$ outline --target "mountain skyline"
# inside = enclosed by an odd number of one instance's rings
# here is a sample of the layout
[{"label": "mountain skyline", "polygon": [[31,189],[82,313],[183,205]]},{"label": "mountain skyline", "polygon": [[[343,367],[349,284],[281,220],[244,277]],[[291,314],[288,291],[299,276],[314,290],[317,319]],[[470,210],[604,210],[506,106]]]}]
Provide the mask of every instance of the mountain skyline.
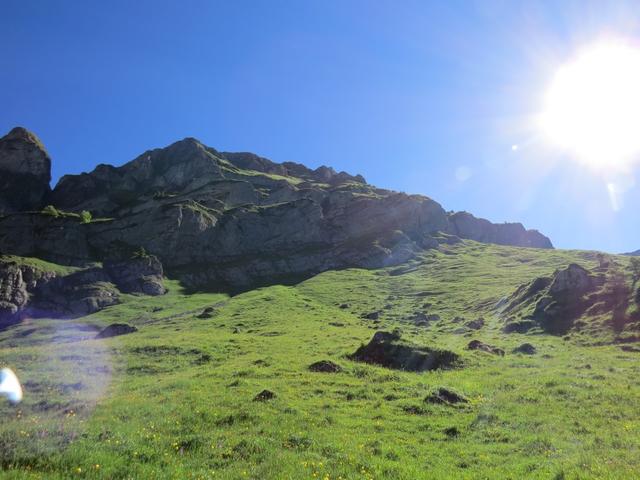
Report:
[{"label": "mountain skyline", "polygon": [[514,6],[504,2],[408,2],[400,6],[385,2],[307,2],[300,4],[261,2],[234,5],[222,2],[193,2],[186,6],[152,2],[92,7],[79,2],[51,3],[7,1],[0,23],[5,68],[0,76],[0,130],[5,131],[21,124],[40,135],[56,162],[52,174],[54,182],[64,173],[81,173],[100,163],[120,165],[149,147],[165,145],[190,135],[223,151],[250,151],[278,162],[294,161],[316,168],[324,163],[340,170],[362,172],[371,183],[400,191],[429,195],[453,210],[466,210],[495,222],[516,220],[548,234],[559,248],[583,248],[619,252],[636,250],[640,227],[632,208],[640,199],[633,167],[624,172],[594,172],[541,141],[529,121],[542,107],[544,94],[557,69],[583,47],[613,31],[621,38],[637,39],[639,16],[630,1],[604,5],[600,2],[547,2]]}]

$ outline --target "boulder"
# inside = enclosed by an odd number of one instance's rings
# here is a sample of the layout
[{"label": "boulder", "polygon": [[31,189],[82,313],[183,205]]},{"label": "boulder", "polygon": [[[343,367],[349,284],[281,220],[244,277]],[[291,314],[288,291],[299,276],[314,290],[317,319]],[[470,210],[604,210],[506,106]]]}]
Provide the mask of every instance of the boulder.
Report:
[{"label": "boulder", "polygon": [[430,403],[450,405],[455,405],[461,403],[468,403],[468,399],[462,395],[456,392],[446,388],[440,387],[436,391],[431,393],[425,398],[425,402]]},{"label": "boulder", "polygon": [[98,339],[110,338],[113,337],[133,333],[139,330],[135,327],[127,324],[121,323],[115,323],[108,326],[102,330],[97,334],[95,338]]},{"label": "boulder", "polygon": [[356,361],[382,366],[388,368],[419,372],[424,371],[455,367],[459,361],[459,356],[453,352],[446,350],[442,350],[413,345],[401,341],[400,335],[394,332],[377,331],[367,345],[360,346],[349,358]]},{"label": "boulder", "polygon": [[276,394],[273,392],[269,390],[265,389],[266,390],[263,390],[259,393],[253,398],[253,401],[262,402],[268,401],[273,399],[276,398]]},{"label": "boulder", "polygon": [[519,346],[514,349],[513,348],[513,353],[519,353],[527,355],[532,355],[536,353],[537,352],[536,347],[529,343],[524,343]]},{"label": "boulder", "polygon": [[335,363],[331,361],[327,360],[323,360],[321,361],[315,362],[308,366],[309,370],[313,372],[332,373],[337,373],[342,371],[342,367]]},{"label": "boulder", "polygon": [[140,293],[154,296],[166,293],[163,283],[163,268],[158,258],[152,255],[146,255],[124,260],[108,260],[104,262],[104,269],[112,280],[121,291],[125,293]]}]

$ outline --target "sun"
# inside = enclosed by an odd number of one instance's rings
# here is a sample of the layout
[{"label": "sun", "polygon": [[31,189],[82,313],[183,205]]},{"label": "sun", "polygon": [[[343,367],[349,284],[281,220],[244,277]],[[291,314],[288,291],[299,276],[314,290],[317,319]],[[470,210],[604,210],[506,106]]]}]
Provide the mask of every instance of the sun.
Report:
[{"label": "sun", "polygon": [[573,157],[592,167],[602,169],[620,169],[629,166],[640,155],[640,49],[622,42],[607,42],[594,45],[578,54],[575,59],[558,70],[546,94],[544,110],[540,118],[542,128],[549,141],[557,146],[570,152]]}]

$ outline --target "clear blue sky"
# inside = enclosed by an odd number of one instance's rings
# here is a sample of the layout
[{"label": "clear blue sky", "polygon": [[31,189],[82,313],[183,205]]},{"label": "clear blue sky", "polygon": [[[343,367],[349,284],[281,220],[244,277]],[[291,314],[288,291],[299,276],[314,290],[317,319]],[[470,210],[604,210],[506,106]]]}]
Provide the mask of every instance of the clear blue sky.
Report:
[{"label": "clear blue sky", "polygon": [[640,187],[629,186],[619,211],[612,210],[604,180],[538,143],[526,120],[541,108],[541,98],[556,68],[581,46],[605,32],[640,38],[639,15],[631,2],[617,2],[418,1],[172,1],[58,1],[0,0],[0,132],[21,124],[40,136],[53,158],[54,183],[60,175],[91,170],[98,163],[124,164],[143,151],[190,135],[219,150],[251,151],[278,161],[296,161],[314,167],[324,164],[365,176],[369,182],[383,187],[431,196],[449,210],[466,210],[496,222],[519,221],[548,235],[557,247],[600,249],[615,252],[640,249],[640,224],[637,209]]}]

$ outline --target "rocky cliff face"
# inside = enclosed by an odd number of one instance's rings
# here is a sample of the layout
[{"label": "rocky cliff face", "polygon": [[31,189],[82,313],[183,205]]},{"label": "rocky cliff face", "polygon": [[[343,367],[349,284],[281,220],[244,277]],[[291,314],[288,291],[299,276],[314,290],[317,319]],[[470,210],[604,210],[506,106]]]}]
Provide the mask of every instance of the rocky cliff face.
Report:
[{"label": "rocky cliff face", "polygon": [[93,172],[63,177],[48,198],[48,202],[63,210],[72,211],[90,210],[95,220],[85,224],[72,217],[55,217],[34,213],[13,214],[0,219],[0,251],[22,255],[31,255],[65,264],[80,265],[88,261],[128,256],[141,247],[158,257],[169,274],[177,276],[188,286],[238,290],[275,282],[292,282],[328,269],[351,267],[378,267],[404,262],[422,249],[438,246],[431,234],[444,231],[465,238],[505,244],[551,248],[549,239],[534,231],[528,231],[518,224],[495,225],[467,214],[448,215],[438,203],[426,197],[379,189],[366,183],[363,177],[323,167],[313,170],[291,162],[278,164],[249,153],[221,153],[189,137],[165,148],[148,151],[121,167],[99,165]]},{"label": "rocky cliff face", "polygon": [[43,281],[45,282],[56,276],[52,273],[42,272],[32,267],[26,266],[21,266],[15,262],[8,262],[2,261],[0,264],[0,324],[3,322],[13,318],[28,305],[31,298],[31,294],[35,289],[39,282]]},{"label": "rocky cliff face", "polygon": [[50,177],[51,162],[49,156],[38,138],[32,133],[21,127],[16,127],[5,136],[0,139],[0,215],[16,212],[41,208],[44,199],[50,191]]},{"label": "rocky cliff face", "polygon": [[162,266],[156,257],[146,256],[138,258],[132,258],[106,261],[104,268],[93,266],[64,274],[31,265],[21,261],[0,257],[0,328],[4,325],[31,317],[69,318],[87,315],[119,302],[120,293],[137,293],[151,295],[160,295],[165,293]]},{"label": "rocky cliff face", "polygon": [[512,245],[539,248],[553,248],[550,240],[545,236],[536,230],[526,230],[521,223],[513,223],[493,224],[487,220],[475,217],[469,213],[465,212],[457,212],[449,216],[449,232],[460,237],[474,240],[485,243],[493,243],[503,245]]}]

